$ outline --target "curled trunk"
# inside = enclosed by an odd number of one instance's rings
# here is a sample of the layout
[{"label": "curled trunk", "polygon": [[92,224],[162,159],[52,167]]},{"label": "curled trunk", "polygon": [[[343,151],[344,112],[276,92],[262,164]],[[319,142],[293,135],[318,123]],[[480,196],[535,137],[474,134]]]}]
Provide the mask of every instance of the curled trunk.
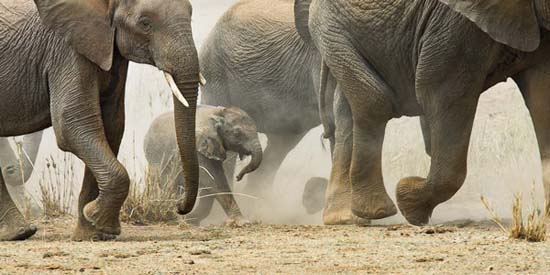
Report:
[{"label": "curled trunk", "polygon": [[251,160],[248,165],[241,170],[237,176],[237,180],[240,181],[245,175],[254,171],[259,167],[262,161],[263,154],[261,146],[259,142],[259,140],[256,144],[255,142],[254,148],[252,151],[251,156]]}]

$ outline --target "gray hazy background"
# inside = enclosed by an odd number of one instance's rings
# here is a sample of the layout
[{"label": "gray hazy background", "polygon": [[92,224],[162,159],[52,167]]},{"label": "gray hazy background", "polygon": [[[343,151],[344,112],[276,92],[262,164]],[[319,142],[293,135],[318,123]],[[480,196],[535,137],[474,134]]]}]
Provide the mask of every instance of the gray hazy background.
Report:
[{"label": "gray hazy background", "polygon": [[[542,202],[541,170],[535,138],[529,116],[515,84],[510,81],[495,87],[483,95],[479,106],[470,147],[469,164],[469,173],[463,188],[452,200],[436,209],[433,218],[437,221],[466,218],[486,218],[488,213],[482,208],[479,198],[480,194],[485,195],[502,216],[510,216],[512,194],[522,191],[525,199],[529,198],[534,183],[536,198]],[[119,158],[124,162],[132,178],[143,178],[145,163],[142,147],[145,133],[151,121],[160,114],[172,108],[171,95],[159,71],[151,66],[131,64],[126,93],[126,129]],[[316,128],[291,152],[277,176],[274,193],[278,205],[265,215],[253,218],[266,222],[287,223],[321,223],[321,215],[307,216],[301,206],[301,197],[305,182],[310,176],[328,176],[330,169],[329,153],[321,149],[320,136],[321,130]],[[424,152],[418,118],[402,118],[390,122],[384,144],[383,167],[386,185],[393,199],[395,185],[400,178],[407,176],[426,176],[429,166],[429,158]],[[56,160],[58,168],[68,167],[71,163],[61,163],[65,159],[72,163],[75,172],[73,179],[68,181],[75,186],[75,195],[80,190],[84,164],[74,157],[69,157],[58,150],[52,130],[48,128],[36,164],[36,171],[27,186],[34,198],[39,199],[38,187],[40,179],[47,180],[46,159],[52,158]],[[196,44],[199,49],[212,27],[225,10],[238,1],[232,0],[194,0],[193,27]],[[245,216],[247,198],[239,197]],[[386,220],[386,222],[404,221],[400,215]],[[242,188],[242,184],[238,182],[235,186],[236,192]]]}]

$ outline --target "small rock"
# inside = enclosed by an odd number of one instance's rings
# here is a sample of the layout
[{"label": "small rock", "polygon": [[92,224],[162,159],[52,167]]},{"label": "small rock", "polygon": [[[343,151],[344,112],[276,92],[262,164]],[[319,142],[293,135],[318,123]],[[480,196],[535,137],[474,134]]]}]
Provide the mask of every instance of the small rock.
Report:
[{"label": "small rock", "polygon": [[189,254],[194,255],[198,255],[211,254],[211,251],[209,249],[205,248],[194,248],[196,249],[192,249],[189,253]]},{"label": "small rock", "polygon": [[55,252],[49,251],[51,252],[47,252],[43,254],[43,258],[49,258],[59,256],[67,256],[70,254],[60,251],[53,251]]},{"label": "small rock", "polygon": [[421,257],[423,258],[419,258],[415,259],[415,262],[423,263],[426,262],[433,262],[444,261],[444,258],[438,257]]},{"label": "small rock", "polygon": [[190,259],[189,259],[185,260],[183,260],[183,263],[185,264],[192,265],[196,263],[192,260]]}]

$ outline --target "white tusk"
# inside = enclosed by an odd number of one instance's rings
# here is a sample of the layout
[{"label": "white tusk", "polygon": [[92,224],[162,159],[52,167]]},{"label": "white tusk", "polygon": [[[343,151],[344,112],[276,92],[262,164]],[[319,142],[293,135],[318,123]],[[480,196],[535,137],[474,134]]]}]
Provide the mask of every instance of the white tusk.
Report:
[{"label": "white tusk", "polygon": [[206,80],[201,72],[200,74],[199,72],[199,79],[201,86],[205,86],[206,84]]},{"label": "white tusk", "polygon": [[171,90],[173,94],[185,107],[189,107],[189,103],[188,102],[183,95],[177,86],[172,75],[166,72],[163,72],[166,79]]}]

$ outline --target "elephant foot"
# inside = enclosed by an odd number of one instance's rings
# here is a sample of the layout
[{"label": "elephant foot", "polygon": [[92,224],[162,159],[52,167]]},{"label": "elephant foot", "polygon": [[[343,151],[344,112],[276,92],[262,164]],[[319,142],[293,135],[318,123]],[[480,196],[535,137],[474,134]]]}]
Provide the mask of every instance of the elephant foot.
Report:
[{"label": "elephant foot", "polygon": [[250,221],[246,219],[242,216],[237,216],[235,217],[231,217],[226,220],[224,224],[228,227],[242,227],[250,225],[251,223]]},{"label": "elephant foot", "polygon": [[372,220],[373,219],[381,219],[389,217],[397,214],[397,209],[395,205],[385,192],[379,195],[371,194],[364,198],[357,199],[356,196],[352,196],[351,207],[352,213],[357,216],[361,218]]},{"label": "elephant foot", "polygon": [[97,199],[92,201],[85,206],[83,212],[84,217],[95,229],[104,234],[111,235],[120,235],[121,231],[120,221],[119,218],[120,208],[116,207],[102,207],[101,202],[100,204]]},{"label": "elephant foot", "polygon": [[109,234],[104,233],[98,230],[87,221],[79,221],[71,237],[71,240],[80,242],[83,241],[107,241],[116,239],[117,235]]},{"label": "elephant foot", "polygon": [[37,227],[33,225],[26,222],[20,212],[14,206],[4,211],[0,212],[0,231],[0,241],[16,241],[25,240],[29,238],[35,234],[37,230]]},{"label": "elephant foot", "polygon": [[323,223],[326,225],[351,225],[353,224],[363,226],[370,225],[370,220],[361,218],[353,214],[349,206],[347,207],[342,206],[338,207],[330,206],[325,209],[323,216]]},{"label": "elephant foot", "polygon": [[409,177],[407,178],[401,179],[396,188],[397,203],[400,210],[403,215],[410,224],[420,226],[428,223],[435,206],[430,203],[432,190],[427,184],[426,179],[418,177]]}]

